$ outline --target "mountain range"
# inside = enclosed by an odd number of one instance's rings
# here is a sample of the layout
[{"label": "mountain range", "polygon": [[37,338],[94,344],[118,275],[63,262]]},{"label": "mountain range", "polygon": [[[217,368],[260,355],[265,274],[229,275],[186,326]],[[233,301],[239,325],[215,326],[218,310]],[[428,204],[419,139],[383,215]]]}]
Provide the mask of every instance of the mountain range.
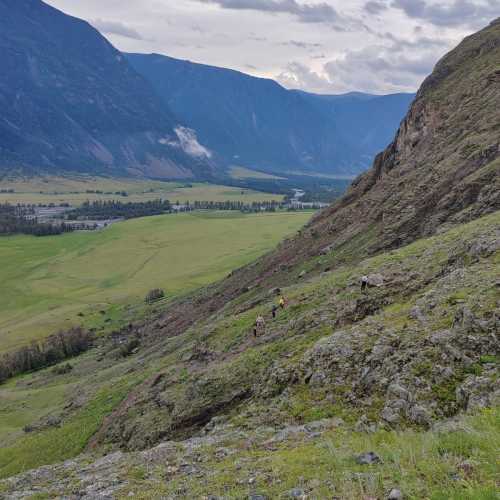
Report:
[{"label": "mountain range", "polygon": [[157,54],[126,54],[134,68],[151,83],[173,112],[196,130],[201,142],[215,151],[229,164],[239,164],[277,172],[298,171],[353,175],[368,167],[374,156],[388,144],[414,96],[413,94],[399,94],[383,96],[356,93],[334,96],[323,96],[285,89],[273,80],[253,77],[239,72],[175,59]]},{"label": "mountain range", "polygon": [[275,172],[320,172],[335,175],[354,175],[368,167],[373,156],[388,143],[414,96],[410,94],[375,96],[354,93],[343,96],[319,96],[285,89],[273,80],[252,77],[235,71],[182,61],[159,55],[122,54],[88,23],[65,14],[38,0],[0,0],[0,51],[3,67],[0,77],[0,169],[5,173],[26,172],[83,172],[168,178],[187,178],[210,179],[224,177],[229,166],[238,165]]}]

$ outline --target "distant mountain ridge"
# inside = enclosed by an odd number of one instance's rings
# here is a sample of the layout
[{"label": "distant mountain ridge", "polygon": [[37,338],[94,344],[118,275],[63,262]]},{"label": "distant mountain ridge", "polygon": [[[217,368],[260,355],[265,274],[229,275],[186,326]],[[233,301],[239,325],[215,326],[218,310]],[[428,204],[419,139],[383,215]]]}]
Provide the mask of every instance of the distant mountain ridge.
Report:
[{"label": "distant mountain ridge", "polygon": [[369,166],[375,154],[387,146],[414,97],[413,93],[378,96],[356,92],[334,96],[324,96],[286,89],[273,80],[254,77],[232,70],[185,61],[157,54],[126,54],[133,67],[150,82],[169,107],[191,127],[197,130],[201,142],[216,150],[226,161],[278,172],[297,170],[348,175],[357,174]]},{"label": "distant mountain ridge", "polygon": [[122,54],[88,23],[65,14],[39,0],[0,0],[0,53],[2,65],[0,77],[0,174],[24,171],[32,174],[65,172],[144,176],[153,178],[219,180],[227,178],[230,166],[237,165],[278,173],[305,172],[353,177],[369,166],[375,154],[387,146],[414,95],[374,96],[354,92],[341,96],[320,96],[286,89],[273,80],[253,77],[236,71],[183,61],[160,55]]}]

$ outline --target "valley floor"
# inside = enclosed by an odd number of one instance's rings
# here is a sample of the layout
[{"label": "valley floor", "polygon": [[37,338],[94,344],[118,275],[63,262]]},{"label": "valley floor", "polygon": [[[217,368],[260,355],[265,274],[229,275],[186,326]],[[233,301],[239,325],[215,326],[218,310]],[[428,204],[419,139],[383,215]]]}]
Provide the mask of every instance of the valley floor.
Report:
[{"label": "valley floor", "polygon": [[167,199],[173,203],[177,202],[181,203],[199,201],[238,201],[246,203],[269,201],[281,201],[284,195],[265,193],[243,188],[203,183],[190,183],[144,180],[129,178],[108,178],[87,176],[71,177],[57,177],[49,176],[9,180],[7,179],[0,180],[0,203],[23,204],[55,204],[68,203],[74,206],[80,205],[86,201],[99,201],[118,200],[124,202],[143,202],[160,198]]},{"label": "valley floor", "polygon": [[137,317],[144,313],[142,303],[147,292],[155,287],[163,288],[169,298],[184,293],[221,278],[232,270],[253,260],[272,248],[286,236],[295,233],[311,216],[310,212],[258,214],[243,214],[239,212],[198,212],[193,213],[140,218],[116,224],[101,232],[82,232],[39,238],[31,236],[0,237],[0,262],[7,264],[0,267],[0,352],[10,350],[74,324],[111,329],[133,317]]}]

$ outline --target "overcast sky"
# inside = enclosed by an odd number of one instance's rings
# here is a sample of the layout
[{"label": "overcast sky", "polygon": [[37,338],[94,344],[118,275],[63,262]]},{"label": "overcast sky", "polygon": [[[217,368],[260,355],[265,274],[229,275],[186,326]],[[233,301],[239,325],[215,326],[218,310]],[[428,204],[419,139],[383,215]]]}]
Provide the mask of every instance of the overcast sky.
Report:
[{"label": "overcast sky", "polygon": [[500,16],[500,0],[194,0],[45,0],[50,4],[68,13],[87,20],[103,33],[121,51],[150,53],[154,52],[203,63],[237,69],[253,75],[274,78],[287,87],[323,93],[338,93],[354,90],[379,93],[416,90],[423,79],[432,69],[437,60],[465,36],[488,24],[493,19]]}]

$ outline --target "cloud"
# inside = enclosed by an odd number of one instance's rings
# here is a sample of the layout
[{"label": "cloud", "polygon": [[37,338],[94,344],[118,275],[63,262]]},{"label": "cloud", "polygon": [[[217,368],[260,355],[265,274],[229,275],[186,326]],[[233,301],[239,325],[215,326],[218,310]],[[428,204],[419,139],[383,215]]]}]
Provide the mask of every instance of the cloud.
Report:
[{"label": "cloud", "polygon": [[325,2],[307,4],[298,2],[297,0],[198,0],[199,2],[218,5],[219,7],[224,9],[257,11],[261,12],[289,14],[297,18],[300,22],[307,23],[323,23],[330,24],[339,29],[343,29],[343,24],[345,20],[337,11],[334,7]]},{"label": "cloud", "polygon": [[144,38],[134,29],[121,22],[113,21],[109,21],[101,19],[95,19],[90,22],[96,29],[105,34],[112,34],[117,35],[136,40],[144,40]]},{"label": "cloud", "polygon": [[420,36],[414,40],[409,40],[397,37],[392,32],[386,32],[378,36],[392,42],[391,50],[398,52],[405,51],[409,49],[422,50],[432,49],[444,47],[449,48],[454,43],[449,40],[441,38],[435,38]]},{"label": "cloud", "polygon": [[304,42],[304,41],[291,40],[287,42],[282,42],[281,45],[288,46],[292,46],[298,48],[310,50],[315,49],[322,47],[323,47],[323,44],[319,43]]},{"label": "cloud", "polygon": [[328,62],[324,65],[321,72],[315,71],[303,64],[296,62],[291,63],[287,66],[286,70],[277,76],[278,81],[288,88],[303,88],[320,93],[337,93],[350,91],[354,89],[365,92],[380,93],[399,91],[413,91],[432,70],[437,60],[436,54],[432,51],[417,52],[412,55],[406,51],[395,51],[390,47],[373,45],[359,50],[348,51],[341,57]]},{"label": "cloud", "polygon": [[500,0],[454,0],[449,4],[444,4],[441,2],[430,2],[427,0],[393,0],[392,6],[405,12],[408,17],[415,19],[423,20],[437,26],[451,27],[462,26],[478,27],[488,24],[488,22],[500,15]]},{"label": "cloud", "polygon": [[384,2],[379,0],[369,0],[364,6],[364,10],[369,14],[374,15],[378,15],[387,10],[388,9],[388,5]]},{"label": "cloud", "polygon": [[336,92],[338,89],[328,77],[327,75],[321,75],[302,63],[295,61],[288,64],[285,70],[276,77],[277,81],[287,88],[300,89],[307,89],[308,91],[320,93],[329,93]]}]

